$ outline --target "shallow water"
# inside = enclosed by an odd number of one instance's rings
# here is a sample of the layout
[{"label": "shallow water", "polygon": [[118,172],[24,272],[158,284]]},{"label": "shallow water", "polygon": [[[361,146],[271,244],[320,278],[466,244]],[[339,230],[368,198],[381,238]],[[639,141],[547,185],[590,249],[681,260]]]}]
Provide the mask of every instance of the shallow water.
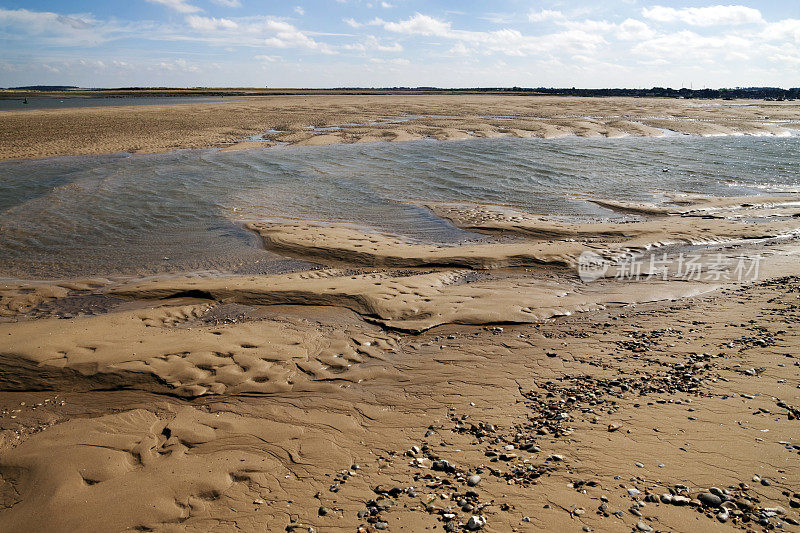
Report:
[{"label": "shallow water", "polygon": [[417,204],[430,201],[495,203],[543,214],[600,217],[615,215],[587,201],[590,197],[640,201],[662,201],[667,193],[680,192],[719,195],[773,194],[800,190],[797,162],[800,155],[800,138],[763,138],[747,137],[705,138],[684,136],[663,138],[583,139],[486,139],[451,142],[426,141],[284,148],[246,151],[189,150],[165,154],[70,157],[0,163],[0,274],[19,277],[57,277],[124,274],[138,275],[187,270],[250,271],[278,271],[298,266],[259,249],[259,240],[241,227],[241,221],[298,219],[347,222],[400,234],[423,241],[449,243],[472,239],[479,236],[459,230]]},{"label": "shallow water", "polygon": [[44,109],[52,109],[82,107],[125,106],[148,105],[163,105],[232,102],[234,98],[226,99],[218,97],[143,97],[65,97],[61,98],[53,97],[5,98],[0,99],[0,111],[11,110]]}]

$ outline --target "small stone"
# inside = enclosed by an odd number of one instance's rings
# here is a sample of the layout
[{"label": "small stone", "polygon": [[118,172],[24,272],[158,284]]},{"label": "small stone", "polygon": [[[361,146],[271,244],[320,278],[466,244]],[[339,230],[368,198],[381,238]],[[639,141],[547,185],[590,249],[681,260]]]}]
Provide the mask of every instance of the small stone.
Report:
[{"label": "small stone", "polygon": [[627,491],[630,496],[636,496],[642,494],[640,493],[642,492],[635,488],[631,488],[627,489]]},{"label": "small stone", "polygon": [[378,530],[386,530],[390,527],[389,526],[387,522],[377,522],[374,524],[374,528]]},{"label": "small stone", "polygon": [[760,481],[761,485],[764,486],[771,486],[771,482],[769,479],[765,478],[761,478]]},{"label": "small stone", "polygon": [[689,497],[678,495],[676,495],[672,497],[672,503],[679,506],[686,505],[690,503],[691,501]]},{"label": "small stone", "polygon": [[324,507],[319,507],[318,511],[318,515],[321,516],[325,516],[331,511],[328,508],[323,506]]},{"label": "small stone", "polygon": [[468,486],[473,487],[477,485],[481,482],[481,478],[479,475],[475,474],[473,475],[472,475],[467,478],[467,482]]},{"label": "small stone", "polygon": [[644,466],[644,464],[640,462],[635,462],[637,463],[634,463],[636,467],[641,468],[645,467]]},{"label": "small stone", "polygon": [[485,517],[476,515],[471,516],[466,525],[466,528],[470,531],[476,531],[481,529],[485,526],[487,521]]},{"label": "small stone", "polygon": [[659,498],[662,503],[667,504],[671,504],[672,502],[672,495],[667,493],[663,493],[665,494],[661,494]]},{"label": "small stone", "polygon": [[636,526],[636,527],[638,531],[647,532],[654,532],[653,528],[644,522],[643,521],[639,521]]},{"label": "small stone", "polygon": [[722,503],[722,498],[715,494],[708,492],[698,494],[697,499],[704,505],[710,507],[719,507]]},{"label": "small stone", "polygon": [[727,510],[717,513],[716,517],[721,523],[727,522],[730,516]]}]

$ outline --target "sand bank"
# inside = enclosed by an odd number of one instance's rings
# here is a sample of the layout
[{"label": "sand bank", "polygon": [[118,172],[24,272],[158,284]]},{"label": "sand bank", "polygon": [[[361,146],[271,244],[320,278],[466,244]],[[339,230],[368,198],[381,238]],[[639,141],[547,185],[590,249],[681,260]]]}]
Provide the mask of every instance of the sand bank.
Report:
[{"label": "sand bank", "polygon": [[[433,205],[430,209],[461,227],[486,234],[487,241],[457,246],[430,246],[343,226],[298,224],[253,225],[271,249],[322,263],[323,268],[290,274],[222,277],[190,275],[144,280],[6,281],[0,290],[0,529],[12,531],[366,531],[482,528],[487,531],[616,530],[727,531],[781,524],[789,532],[799,525],[800,448],[796,428],[800,415],[798,279],[797,201],[788,197],[751,200],[681,197],[663,211],[646,205],[604,203],[633,215],[593,225],[480,206]],[[663,272],[631,279],[619,276],[620,262],[587,281],[578,276],[582,251],[610,260],[646,259],[655,249],[670,254],[697,253],[702,264],[763,255],[760,271],[743,280],[710,275],[688,278],[672,264]],[[715,245],[686,248],[698,240]]]},{"label": "sand bank", "polygon": [[252,149],[280,144],[313,145],[385,141],[403,141],[426,138],[443,140],[503,136],[552,138],[573,135],[589,137],[656,136],[667,134],[718,135],[788,135],[800,127],[800,103],[748,101],[746,106],[734,101],[700,102],[690,100],[619,98],[588,98],[482,95],[304,95],[296,96],[239,97],[232,102],[187,104],[167,106],[131,106],[10,111],[1,113],[0,160],[86,154],[160,152],[184,148],[233,147]]}]

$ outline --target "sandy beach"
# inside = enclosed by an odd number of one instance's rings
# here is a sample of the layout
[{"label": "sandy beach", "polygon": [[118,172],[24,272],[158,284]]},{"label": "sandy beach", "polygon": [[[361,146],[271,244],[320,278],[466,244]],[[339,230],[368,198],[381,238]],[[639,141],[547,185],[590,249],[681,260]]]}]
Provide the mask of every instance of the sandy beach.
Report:
[{"label": "sandy beach", "polygon": [[[267,250],[319,265],[314,269],[276,275],[187,275],[123,281],[100,278],[38,282],[8,281],[0,286],[0,352],[3,361],[0,432],[0,529],[11,531],[490,531],[706,531],[799,529],[800,444],[796,428],[800,415],[798,277],[800,199],[791,195],[735,198],[679,197],[664,206],[597,200],[638,219],[599,223],[568,222],[484,205],[430,204],[427,209],[459,226],[500,241],[437,247],[330,223],[250,224]],[[662,271],[647,267],[649,254],[662,250],[673,258],[701,242],[700,264],[733,267],[737,259],[764,256],[757,273],[731,278],[712,268],[693,278],[676,269],[677,259]],[[620,259],[633,252],[643,254],[644,271],[634,279],[620,274]],[[588,251],[607,266],[581,280],[582,254]]]},{"label": "sandy beach", "polygon": [[295,95],[230,97],[228,102],[169,105],[82,107],[59,109],[12,110],[0,112],[0,160],[109,153],[154,153],[186,148],[258,149],[279,145],[314,145],[430,139],[451,140],[505,136],[554,138],[573,135],[587,137],[658,136],[674,133],[707,136],[730,135],[786,135],[800,127],[800,105],[796,102],[770,102],[755,100],[688,100],[649,98],[592,98],[503,95],[354,95],[309,94]]},{"label": "sandy beach", "polygon": [[487,2],[158,0],[126,2],[27,0],[0,4],[0,462],[0,533],[800,533],[800,3],[755,1]]}]

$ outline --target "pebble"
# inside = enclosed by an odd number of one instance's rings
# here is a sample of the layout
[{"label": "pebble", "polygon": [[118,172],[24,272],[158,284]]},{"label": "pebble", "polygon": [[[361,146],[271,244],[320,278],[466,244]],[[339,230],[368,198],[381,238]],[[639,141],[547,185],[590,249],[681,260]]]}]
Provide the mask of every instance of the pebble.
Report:
[{"label": "pebble", "polygon": [[472,475],[467,478],[467,485],[473,487],[477,485],[481,482],[481,478],[479,475],[475,474],[473,475]]},{"label": "pebble", "polygon": [[697,498],[703,505],[711,507],[719,507],[722,503],[722,498],[718,495],[707,492],[703,492],[698,495]]},{"label": "pebble", "polygon": [[643,521],[639,521],[636,526],[637,530],[644,532],[654,532],[653,528],[644,522]]},{"label": "pebble", "polygon": [[476,515],[471,516],[466,525],[466,528],[470,531],[476,531],[481,529],[485,526],[487,521],[485,517]]},{"label": "pebble", "polygon": [[631,488],[627,489],[627,491],[630,496],[636,496],[642,494],[640,493],[642,492],[635,488]]}]

